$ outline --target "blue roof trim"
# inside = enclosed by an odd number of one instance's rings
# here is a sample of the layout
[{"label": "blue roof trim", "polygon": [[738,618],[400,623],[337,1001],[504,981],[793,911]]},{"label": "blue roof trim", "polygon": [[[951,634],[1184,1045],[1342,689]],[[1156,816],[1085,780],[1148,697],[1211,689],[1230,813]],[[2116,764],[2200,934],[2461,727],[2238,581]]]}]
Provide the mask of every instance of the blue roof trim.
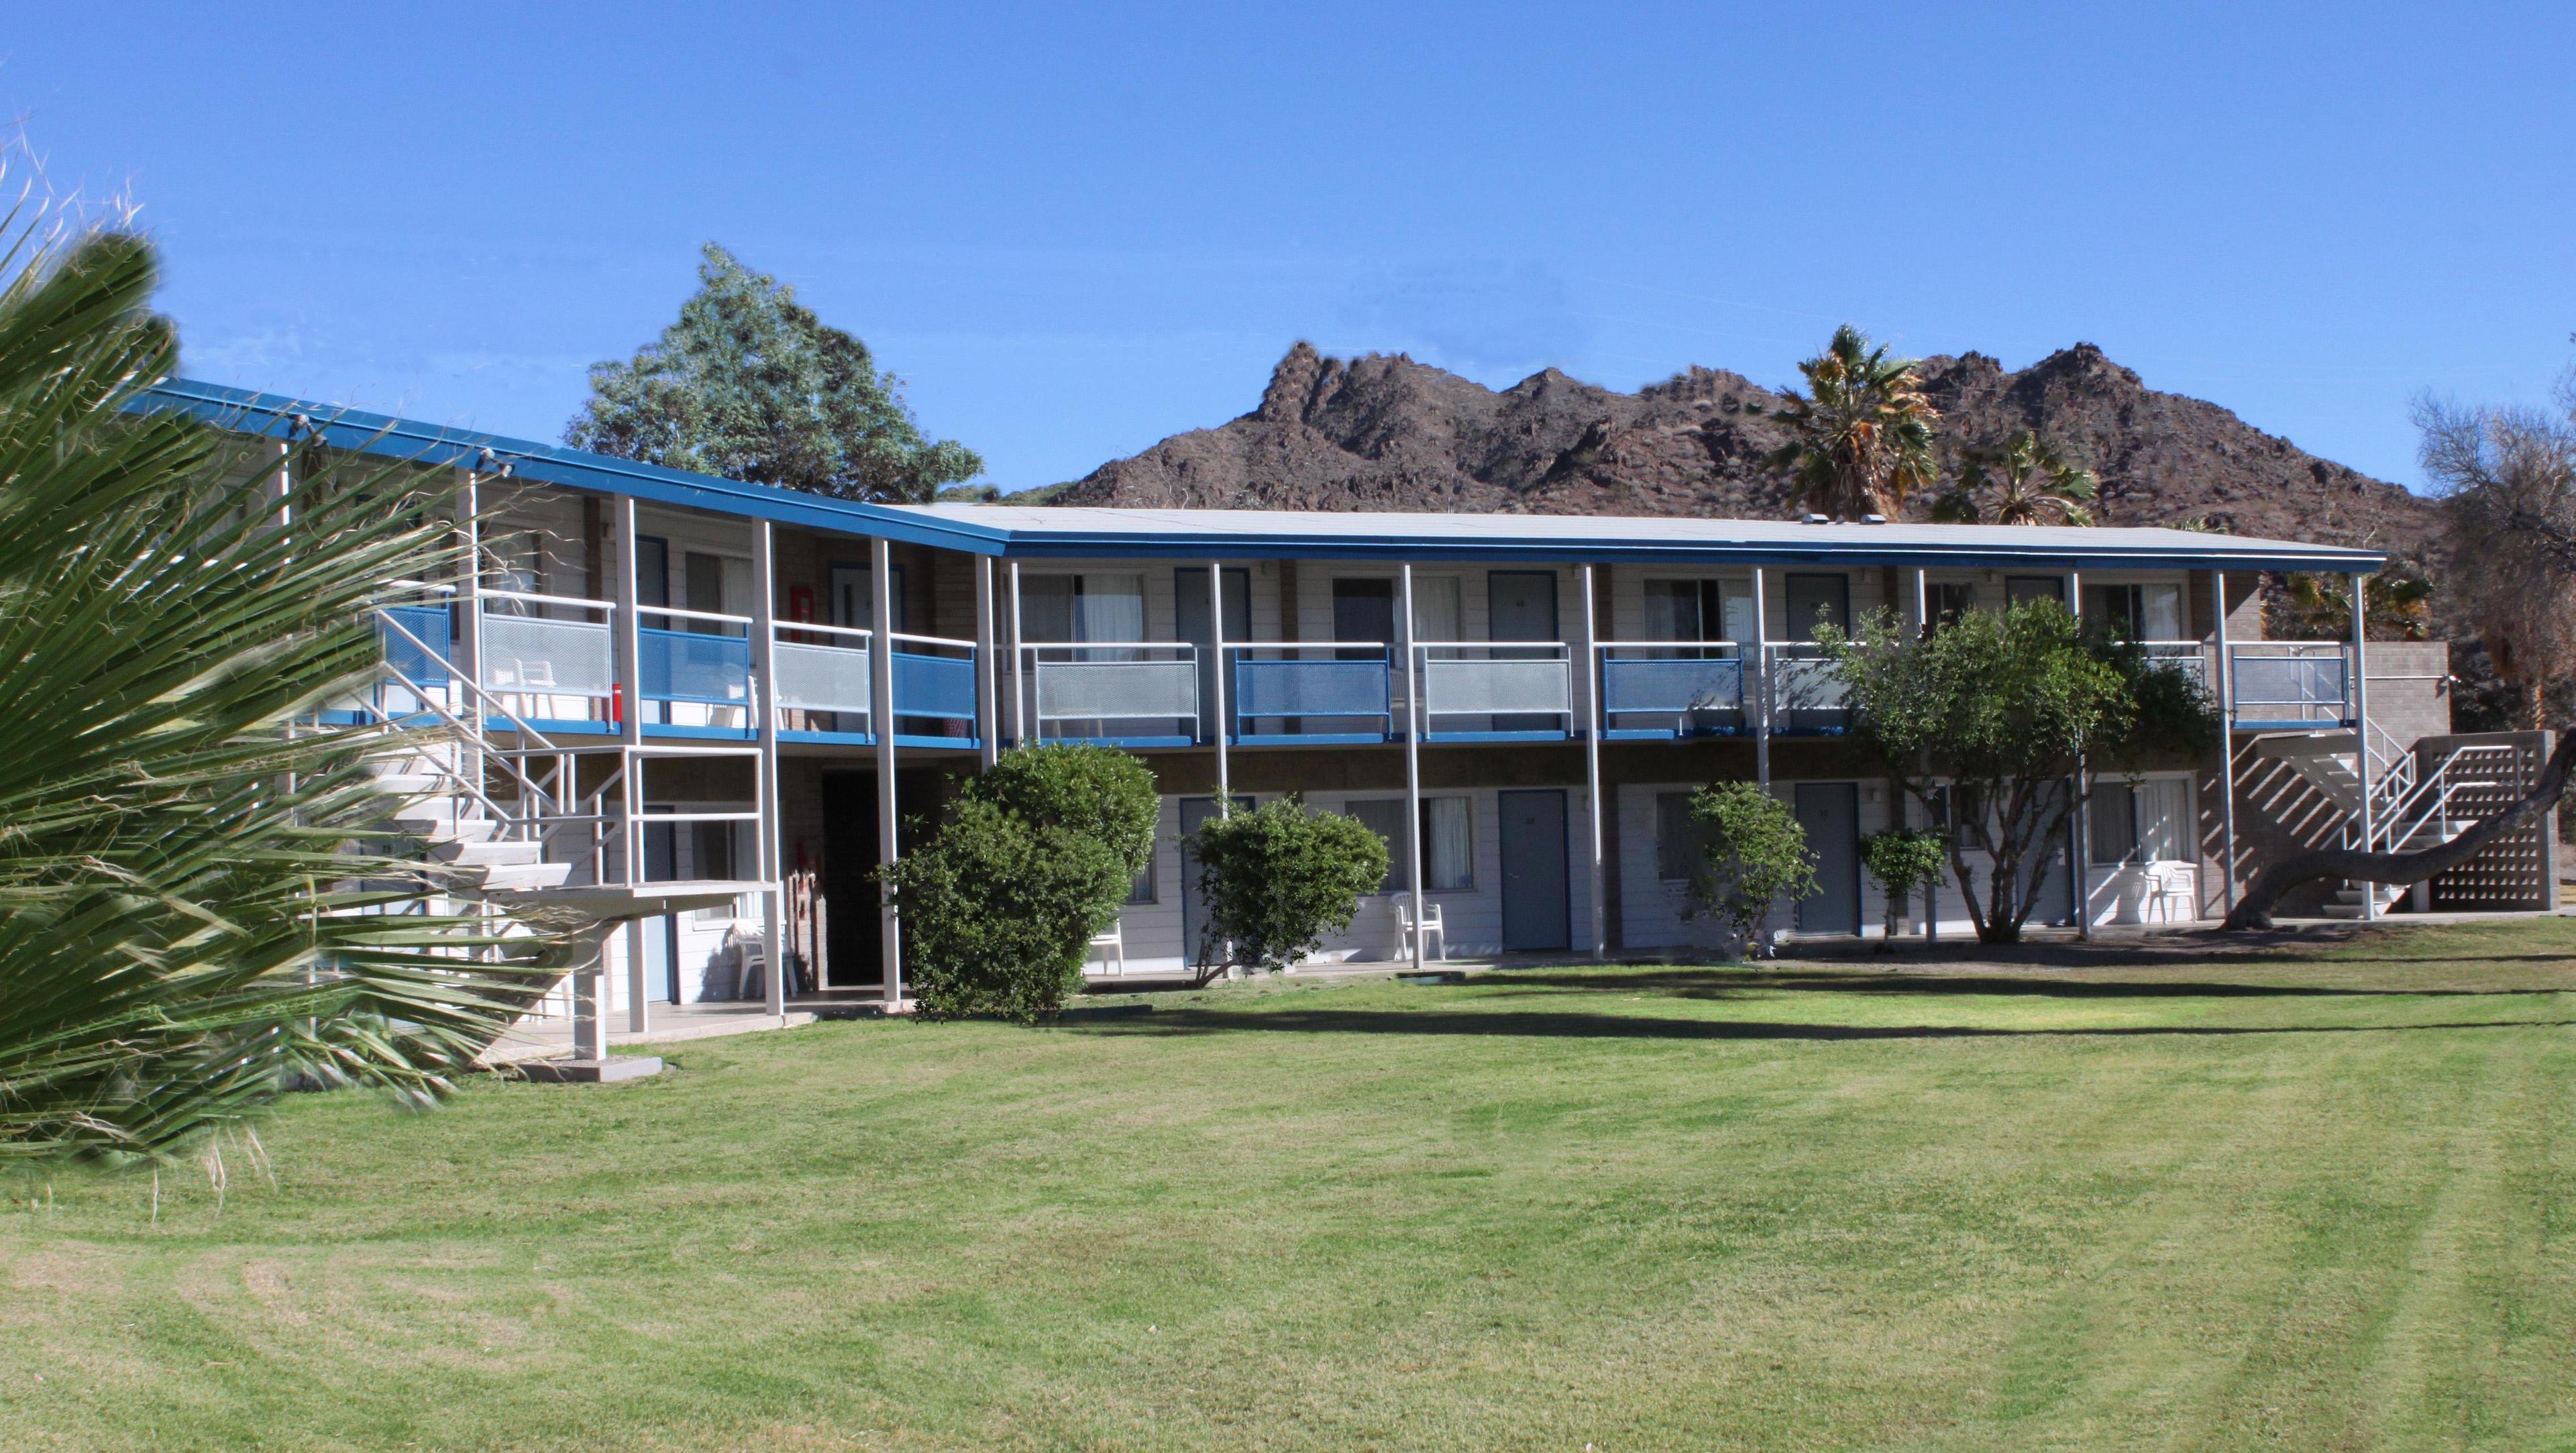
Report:
[{"label": "blue roof trim", "polygon": [[676,470],[566,448],[174,377],[148,389],[129,407],[141,412],[179,412],[228,430],[282,440],[317,433],[334,448],[434,467],[498,469],[506,464],[511,476],[732,515],[987,554],[1001,554],[1007,533],[947,519],[917,517],[888,507]]},{"label": "blue roof trim", "polygon": [[1449,537],[1405,534],[1400,513],[1385,515],[1386,529],[1367,536],[1288,530],[1191,530],[1160,522],[1128,529],[1015,529],[957,518],[957,512],[869,504],[666,468],[566,448],[175,377],[143,391],[129,407],[140,412],[177,412],[232,431],[284,440],[316,432],[333,448],[436,467],[501,469],[514,477],[727,515],[1010,559],[1309,559],[1438,562],[1504,561],[1674,564],[1734,564],[2068,570],[2160,568],[2259,570],[2375,571],[2386,563],[2384,553],[2325,545],[2225,551],[2140,548],[2069,552],[2059,536],[2022,549],[2008,545],[1860,544],[1844,539],[1678,542],[1654,538],[1655,521],[1640,520],[1638,537]]}]

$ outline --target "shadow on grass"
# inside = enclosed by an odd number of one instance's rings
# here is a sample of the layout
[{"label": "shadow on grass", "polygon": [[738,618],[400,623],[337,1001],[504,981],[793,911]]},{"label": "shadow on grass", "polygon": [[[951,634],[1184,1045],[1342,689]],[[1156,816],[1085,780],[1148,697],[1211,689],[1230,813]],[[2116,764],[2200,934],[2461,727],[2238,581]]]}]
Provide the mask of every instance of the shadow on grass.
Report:
[{"label": "shadow on grass", "polygon": [[1159,1011],[1151,1019],[1072,1032],[1173,1037],[1246,1033],[1430,1035],[1647,1040],[1854,1041],[1948,1039],[2151,1038],[2217,1038],[2271,1035],[2392,1034],[2454,1030],[2576,1027],[2576,1020],[2523,1020],[2348,1026],[2137,1026],[2017,1029],[1967,1026],[1857,1026],[1546,1012],[1280,1010],[1261,1012]]},{"label": "shadow on grass", "polygon": [[1883,995],[1993,994],[2078,999],[2163,998],[2260,998],[2495,997],[2576,992],[2576,987],[2496,989],[2389,989],[2194,981],[2075,980],[2007,975],[1888,973],[1872,975],[1786,971],[1709,969],[1634,972],[1614,974],[1571,974],[1538,970],[1505,970],[1479,980],[1481,986],[1507,994],[1514,988],[1605,994],[1650,993],[1688,999],[1730,999],[1761,991]]}]

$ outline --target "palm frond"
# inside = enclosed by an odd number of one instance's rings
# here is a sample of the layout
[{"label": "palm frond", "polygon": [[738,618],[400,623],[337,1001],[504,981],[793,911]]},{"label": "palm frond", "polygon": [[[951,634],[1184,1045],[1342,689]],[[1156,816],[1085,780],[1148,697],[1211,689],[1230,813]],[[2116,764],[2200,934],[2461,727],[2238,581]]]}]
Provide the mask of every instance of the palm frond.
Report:
[{"label": "palm frond", "polygon": [[450,532],[398,469],[357,474],[306,445],[285,460],[294,488],[272,499],[214,431],[175,417],[125,412],[134,391],[166,374],[176,354],[171,328],[144,310],[157,276],[150,247],[132,236],[99,234],[26,250],[0,292],[0,697],[18,717],[0,775],[0,1159],[76,1152],[162,1156],[247,1115],[297,1080],[380,1085],[417,1100],[435,1095],[552,976],[566,940],[542,926],[461,907],[418,843],[388,831],[366,758],[405,742],[376,728],[323,726],[315,710],[365,681],[377,658],[369,602],[388,580],[428,578],[443,568]]}]

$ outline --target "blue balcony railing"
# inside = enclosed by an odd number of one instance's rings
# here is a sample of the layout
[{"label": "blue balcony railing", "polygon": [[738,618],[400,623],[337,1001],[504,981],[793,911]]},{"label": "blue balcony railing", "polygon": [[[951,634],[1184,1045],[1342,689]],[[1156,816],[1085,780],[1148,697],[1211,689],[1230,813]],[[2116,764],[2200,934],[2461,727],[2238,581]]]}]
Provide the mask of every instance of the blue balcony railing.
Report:
[{"label": "blue balcony railing", "polygon": [[1732,643],[1616,643],[1603,646],[1601,669],[1605,736],[1616,739],[1655,739],[1700,734],[1736,732],[1744,729],[1744,663]]},{"label": "blue balcony railing", "polygon": [[1393,735],[1390,652],[1383,643],[1300,643],[1231,646],[1230,706],[1235,739],[1246,742],[1381,742]]}]

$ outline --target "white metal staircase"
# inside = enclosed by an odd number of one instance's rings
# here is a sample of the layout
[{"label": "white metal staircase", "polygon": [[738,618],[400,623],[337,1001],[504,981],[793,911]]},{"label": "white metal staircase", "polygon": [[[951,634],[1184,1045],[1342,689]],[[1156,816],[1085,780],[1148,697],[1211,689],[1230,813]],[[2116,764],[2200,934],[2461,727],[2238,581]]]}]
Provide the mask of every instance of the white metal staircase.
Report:
[{"label": "white metal staircase", "polygon": [[[2454,798],[2466,791],[2496,788],[2499,776],[2513,771],[2514,748],[2507,746],[2456,747],[2426,773],[2415,752],[2374,722],[2363,729],[2270,734],[2255,739],[2254,754],[2286,765],[2340,811],[2339,845],[2377,852],[2416,852],[2456,839],[2467,822],[2454,811]],[[2421,885],[2392,885],[2346,880],[2323,907],[2327,916],[2357,919],[2387,910]],[[2365,801],[2368,805],[2368,833],[2362,831]]]}]

